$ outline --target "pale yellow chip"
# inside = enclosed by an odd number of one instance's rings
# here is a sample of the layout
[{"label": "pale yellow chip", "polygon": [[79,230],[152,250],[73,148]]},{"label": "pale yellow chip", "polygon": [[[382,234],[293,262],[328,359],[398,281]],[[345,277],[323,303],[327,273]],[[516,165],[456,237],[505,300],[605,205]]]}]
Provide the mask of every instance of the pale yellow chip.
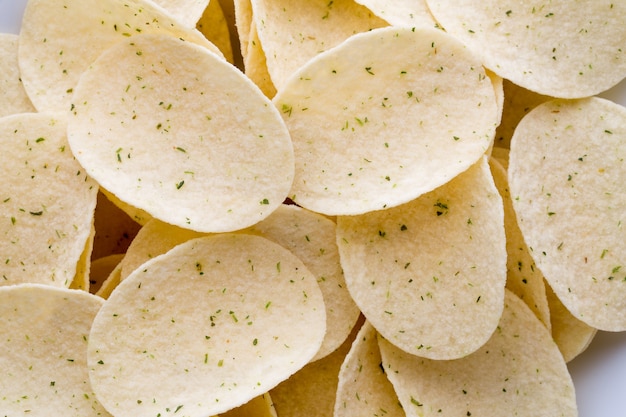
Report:
[{"label": "pale yellow chip", "polygon": [[256,25],[253,20],[250,28],[248,45],[246,49],[246,55],[244,59],[244,67],[245,73],[263,92],[267,97],[272,98],[276,95],[276,88],[272,81],[268,71],[265,53],[261,45],[256,29]]},{"label": "pale yellow chip", "polygon": [[78,289],[90,292],[90,280],[91,258],[93,251],[95,233],[95,229],[92,218],[92,224],[90,227],[90,232],[82,252],[76,266],[76,272],[69,287],[71,289]]},{"label": "pale yellow chip", "polygon": [[89,238],[96,202],[98,187],[74,158],[67,143],[65,114],[59,113],[22,113],[0,118],[0,169],[3,185],[0,192],[0,251],[2,258],[0,265],[0,286],[29,282],[43,283],[59,287],[68,287],[74,278],[78,262]]},{"label": "pale yellow chip", "polygon": [[249,45],[251,26],[253,21],[252,14],[253,14],[251,0],[233,0],[233,5],[237,37],[239,41],[240,53],[244,62],[246,61],[247,51]]},{"label": "pale yellow chip", "polygon": [[89,274],[89,283],[90,281],[89,291],[94,294],[98,293],[109,276],[117,267],[123,258],[125,254],[112,254],[95,259],[91,262]]},{"label": "pale yellow chip", "polygon": [[253,18],[259,38],[267,59],[267,67],[273,83],[278,90],[282,89],[286,81],[302,66],[313,57],[341,43],[352,35],[388,25],[385,21],[374,15],[371,11],[351,0],[252,0]]},{"label": "pale yellow chip", "polygon": [[546,285],[546,292],[550,308],[551,330],[552,336],[562,354],[565,361],[569,362],[585,351],[592,341],[597,333],[597,330],[574,317],[561,302],[548,285]]},{"label": "pale yellow chip", "polygon": [[361,328],[340,369],[333,417],[372,416],[405,417],[404,412],[392,385],[386,377],[378,344],[376,331],[367,320]]},{"label": "pale yellow chip", "polygon": [[426,0],[431,12],[444,29],[461,40],[482,57],[484,65],[502,77],[530,90],[550,96],[564,98],[581,98],[597,94],[619,83],[626,75],[626,31],[624,25],[626,17],[626,3],[601,0],[586,0],[575,2],[568,0],[535,0],[522,2],[514,0],[465,1],[447,0]]},{"label": "pale yellow chip", "polygon": [[407,417],[462,416],[550,416],[577,417],[577,410],[574,386],[565,363],[549,332],[520,299],[507,290],[504,311],[497,329],[483,347],[469,356],[453,361],[439,361],[420,358],[403,352],[384,339],[379,338],[379,344],[386,374],[393,385]]},{"label": "pale yellow chip", "polygon": [[593,327],[604,330],[626,330],[626,229],[623,225],[626,211],[626,199],[623,189],[626,176],[626,108],[599,97],[578,100],[554,100],[536,107],[519,123],[511,142],[508,176],[513,205],[525,241],[535,262],[558,297],[576,318]]},{"label": "pale yellow chip", "polygon": [[239,406],[271,389],[308,363],[320,347],[325,331],[325,314],[322,295],[315,278],[295,256],[281,246],[261,237],[241,234],[222,234],[191,240],[146,263],[115,288],[96,317],[89,336],[88,361],[92,386],[102,404],[117,417],[144,415],[173,415],[178,409],[184,416],[197,417],[218,414]]},{"label": "pale yellow chip", "polygon": [[522,299],[548,329],[551,328],[550,308],[548,304],[543,274],[535,264],[519,228],[510,195],[506,169],[492,156],[489,161],[492,175],[497,188],[503,200],[507,255],[507,280],[506,287]]},{"label": "pale yellow chip", "polygon": [[407,202],[444,184],[474,163],[486,152],[493,140],[498,113],[493,85],[480,63],[459,41],[439,29],[389,27],[355,35],[335,48],[317,56],[299,70],[272,100],[281,112],[292,136],[296,158],[296,173],[290,196],[296,203],[313,211],[331,215],[353,215],[396,206]]},{"label": "pale yellow chip", "polygon": [[87,339],[93,319],[101,307],[103,300],[84,291],[64,289],[38,284],[22,284],[0,288],[0,351],[0,408],[5,416],[62,416],[105,417],[109,415],[98,401],[90,385],[87,363]]},{"label": "pale yellow chip", "polygon": [[387,22],[391,25],[400,26],[423,26],[434,27],[436,23],[429,10],[425,0],[356,0],[356,3],[363,5],[369,9],[376,15]]},{"label": "pale yellow chip", "polygon": [[196,27],[204,36],[220,50],[228,62],[234,63],[233,49],[231,41],[231,35],[227,19],[221,6],[219,0],[210,1],[208,5],[197,22]]},{"label": "pale yellow chip", "polygon": [[368,321],[388,340],[409,353],[433,359],[453,359],[465,356],[481,347],[495,330],[502,311],[506,276],[506,251],[502,201],[494,184],[486,159],[482,158],[478,163],[443,186],[413,201],[398,207],[357,216],[340,216],[337,220],[337,240],[348,289]]},{"label": "pale yellow chip", "polygon": [[202,232],[221,232],[243,229],[265,218],[282,203],[288,194],[294,174],[293,148],[289,133],[278,112],[256,86],[237,69],[205,48],[165,35],[138,35],[117,44],[102,54],[83,75],[74,92],[74,108],[68,124],[68,138],[76,158],[102,187],[124,202],[164,222]]},{"label": "pale yellow chip", "polygon": [[201,233],[168,224],[155,219],[152,219],[141,228],[129,246],[123,259],[120,264],[120,280],[123,280],[144,263],[159,255],[163,254],[180,244],[197,237],[202,237]]},{"label": "pale yellow chip", "polygon": [[325,217],[294,205],[282,205],[266,219],[254,226],[252,230],[292,251],[307,267],[316,277],[324,297],[326,312],[326,324],[327,332],[323,343],[313,360],[317,360],[329,354],[338,348],[346,339],[354,327],[361,312],[352,299],[347,289],[336,242],[336,224],[332,221]]},{"label": "pale yellow chip", "polygon": [[0,102],[0,117],[18,113],[34,112],[35,110],[23,86],[18,65],[18,35],[6,33],[0,33],[0,96],[2,99]]},{"label": "pale yellow chip", "polygon": [[350,335],[338,349],[323,358],[308,364],[289,378],[270,391],[271,396],[274,406],[279,417],[325,417],[332,416],[334,407],[338,383],[338,377],[341,366],[354,340],[362,323],[358,323]]},{"label": "pale yellow chip", "polygon": [[34,106],[40,111],[48,110],[65,111],[70,108],[72,92],[80,76],[99,55],[107,48],[134,35],[145,33],[161,33],[188,40],[220,54],[219,50],[198,31],[179,22],[150,1],[138,0],[85,0],[68,2],[64,0],[30,0],[27,4],[21,26],[18,55],[23,84]]}]

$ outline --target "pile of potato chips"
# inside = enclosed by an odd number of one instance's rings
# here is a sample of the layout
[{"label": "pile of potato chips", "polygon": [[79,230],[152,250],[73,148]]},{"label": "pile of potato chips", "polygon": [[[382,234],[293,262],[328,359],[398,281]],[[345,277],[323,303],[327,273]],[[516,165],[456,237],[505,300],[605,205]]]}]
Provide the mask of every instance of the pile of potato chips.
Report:
[{"label": "pile of potato chips", "polygon": [[378,416],[577,415],[575,391],[566,363],[586,349],[597,331],[626,331],[626,108],[596,96],[626,78],[626,3],[600,0],[571,1],[323,0],[29,0],[19,35],[0,35],[0,138],[1,142],[0,249],[0,415],[136,416]]}]

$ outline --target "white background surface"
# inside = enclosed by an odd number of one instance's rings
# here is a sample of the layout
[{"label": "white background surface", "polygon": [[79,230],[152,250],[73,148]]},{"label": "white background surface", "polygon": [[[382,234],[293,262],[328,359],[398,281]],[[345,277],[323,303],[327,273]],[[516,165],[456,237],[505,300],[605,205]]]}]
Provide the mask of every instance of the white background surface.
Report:
[{"label": "white background surface", "polygon": [[[626,417],[626,332],[616,333],[598,332],[590,347],[582,354],[571,362],[569,366],[576,389],[577,400],[579,408],[579,417]],[[27,0],[0,0],[0,32],[19,33],[20,19]],[[600,95],[626,106],[626,79],[610,90]]]}]

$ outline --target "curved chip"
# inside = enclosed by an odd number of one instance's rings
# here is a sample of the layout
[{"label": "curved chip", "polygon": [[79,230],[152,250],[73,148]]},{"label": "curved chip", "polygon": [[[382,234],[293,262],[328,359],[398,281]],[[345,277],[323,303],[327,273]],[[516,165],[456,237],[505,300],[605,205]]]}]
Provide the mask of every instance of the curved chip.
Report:
[{"label": "curved chip", "polygon": [[491,176],[486,159],[481,157],[481,161],[445,185],[407,204],[394,208],[358,216],[338,216],[337,240],[348,289],[368,321],[389,341],[411,354],[434,359],[452,359],[462,357],[476,350],[486,342],[496,327],[503,307],[504,288],[506,279],[506,252],[502,202]]},{"label": "curved chip", "polygon": [[469,356],[453,361],[439,361],[420,358],[406,353],[379,337],[379,344],[386,374],[394,386],[407,417],[464,416],[529,416],[533,415],[574,417],[578,416],[575,395],[575,389],[564,360],[546,328],[517,296],[506,290],[505,307],[497,329],[483,347]]},{"label": "curved chip", "polygon": [[144,415],[173,415],[174,410],[182,410],[181,415],[196,417],[214,415],[234,408],[268,391],[308,363],[320,347],[325,331],[325,314],[322,295],[315,278],[293,254],[279,245],[258,236],[239,234],[223,234],[191,240],[146,263],[115,288],[94,321],[89,338],[88,361],[93,389],[107,409],[117,417]]},{"label": "curved chip", "polygon": [[6,33],[0,33],[0,96],[2,99],[0,102],[0,117],[19,113],[34,112],[35,109],[28,96],[23,86],[18,65],[18,35]]},{"label": "curved chip", "polygon": [[245,228],[265,218],[283,202],[287,195],[293,179],[293,149],[289,134],[278,112],[254,84],[232,65],[201,47],[166,35],[138,35],[117,44],[102,54],[83,75],[74,92],[74,109],[68,125],[68,138],[77,159],[101,186],[126,203],[170,224],[202,232],[224,232]]},{"label": "curved chip", "polygon": [[499,117],[493,85],[477,59],[456,39],[437,29],[398,27],[389,27],[355,35],[335,48],[319,55],[299,70],[272,100],[281,112],[292,136],[296,158],[296,173],[290,196],[296,203],[313,211],[331,215],[352,215],[393,207],[411,200],[445,183],[477,161],[492,144],[496,124]]},{"label": "curved chip", "polygon": [[88,417],[109,416],[95,396],[90,385],[87,364],[87,339],[93,319],[103,304],[103,300],[82,290],[72,290],[37,284],[21,284],[0,288],[0,351],[0,408],[5,416],[30,415],[37,416],[56,415],[60,416],[73,415]]},{"label": "curved chip", "polygon": [[29,0],[25,9],[20,34],[18,56],[24,87],[37,110],[42,111],[46,110],[65,111],[70,108],[72,92],[81,75],[102,52],[116,43],[138,34],[147,33],[160,33],[194,42],[220,55],[219,50],[198,31],[176,20],[161,8],[154,5],[152,1],[136,0],[85,0],[68,2],[64,0]]},{"label": "curved chip", "polygon": [[386,377],[378,344],[376,331],[367,320],[361,328],[340,369],[334,412],[333,417],[371,416],[405,417],[404,412],[392,385]]},{"label": "curved chip", "polygon": [[79,259],[88,242],[95,210],[98,186],[85,172],[71,153],[67,140],[65,115],[60,113],[21,113],[0,119],[0,168],[3,184],[0,193],[0,251],[2,258],[0,265],[0,286],[29,282],[43,283],[60,287],[68,287],[74,278]]},{"label": "curved chip", "polygon": [[[209,0],[151,0],[156,4],[160,6],[164,9],[176,19],[181,22],[186,26],[192,28],[196,26],[196,24],[201,18],[205,9],[209,6],[210,2]],[[219,0],[215,0],[215,2],[219,2]]]},{"label": "curved chip", "polygon": [[326,308],[327,330],[324,341],[314,360],[320,359],[337,349],[346,339],[354,327],[361,312],[352,299],[347,289],[336,242],[336,224],[331,220],[319,214],[311,212],[294,205],[282,205],[266,219],[254,226],[251,230],[259,232],[265,237],[276,242],[293,252],[307,267],[316,277],[323,294]]},{"label": "curved chip", "polygon": [[522,2],[515,0],[464,1],[452,0],[427,0],[430,11],[447,32],[459,38],[481,57],[485,66],[501,76],[527,89],[549,96],[564,98],[579,98],[594,95],[608,89],[622,80],[626,75],[626,31],[623,23],[626,18],[626,3],[603,0],[586,0],[574,2],[567,0],[535,0]]},{"label": "curved chip", "polygon": [[374,15],[371,11],[351,0],[251,0],[253,18],[261,45],[266,57],[267,67],[272,83],[280,90],[289,78],[303,65],[318,54],[339,44],[354,34],[368,31],[375,28],[387,26],[386,22]]},{"label": "curved chip", "polygon": [[533,259],[558,297],[576,318],[595,328],[613,331],[626,329],[626,199],[623,189],[626,176],[626,108],[605,99],[589,98],[578,100],[553,100],[538,106],[521,120],[512,138],[509,159],[509,186],[519,225]]}]

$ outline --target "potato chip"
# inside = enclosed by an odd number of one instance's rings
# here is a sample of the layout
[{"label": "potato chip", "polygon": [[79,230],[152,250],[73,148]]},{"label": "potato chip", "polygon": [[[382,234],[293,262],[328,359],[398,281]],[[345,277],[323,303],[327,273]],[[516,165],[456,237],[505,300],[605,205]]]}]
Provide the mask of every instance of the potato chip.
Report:
[{"label": "potato chip", "polygon": [[71,289],[78,289],[90,292],[90,280],[89,282],[91,263],[91,256],[93,252],[93,248],[95,235],[95,228],[92,222],[89,235],[85,243],[85,245],[76,266],[76,272],[69,287]]},{"label": "potato chip", "polygon": [[476,350],[487,341],[496,327],[502,311],[506,276],[506,252],[502,202],[491,176],[486,158],[481,158],[480,162],[445,185],[413,201],[398,207],[357,216],[340,216],[337,220],[337,240],[348,289],[368,321],[391,343],[412,354],[434,359],[450,359],[462,357]]},{"label": "potato chip", "polygon": [[100,298],[108,299],[111,294],[114,290],[121,282],[121,267],[119,263],[103,281],[99,289],[95,291],[95,295],[102,297]]},{"label": "potato chip", "polygon": [[377,17],[369,10],[351,0],[299,0],[252,0],[253,17],[261,44],[265,52],[268,70],[272,81],[278,90],[282,89],[285,83],[299,68],[316,55],[341,43],[352,35],[388,25],[385,21]]},{"label": "potato chip", "polygon": [[569,362],[586,350],[597,333],[597,329],[591,327],[574,317],[561,302],[548,285],[546,285],[546,292],[550,308],[551,330],[552,336],[564,358],[565,362]]},{"label": "potato chip", "polygon": [[126,40],[131,36],[142,33],[164,33],[196,43],[218,54],[219,50],[198,31],[179,22],[150,1],[138,0],[85,0],[68,2],[64,0],[29,0],[25,10],[19,40],[18,60],[24,86],[35,107],[40,111],[48,110],[65,111],[70,108],[72,92],[80,76],[103,51],[118,42]]},{"label": "potato chip", "polygon": [[404,412],[392,385],[386,377],[378,344],[376,331],[369,322],[365,322],[358,334],[340,369],[334,412],[333,417],[374,416],[405,417]]},{"label": "potato chip", "polygon": [[526,115],[519,124],[512,139],[508,172],[510,191],[520,228],[535,262],[558,297],[576,318],[593,327],[604,330],[626,330],[626,230],[623,226],[626,203],[623,190],[623,182],[626,177],[626,108],[599,97],[577,100],[555,100],[540,105]]},{"label": "potato chip", "polygon": [[289,133],[278,112],[254,84],[233,66],[202,47],[165,35],[136,35],[129,40],[117,44],[102,54],[83,75],[74,92],[74,109],[68,125],[68,139],[77,159],[100,185],[122,201],[170,224],[202,232],[223,232],[245,228],[265,218],[284,201],[294,178],[293,149]]},{"label": "potato chip", "polygon": [[436,23],[429,10],[425,0],[355,0],[355,2],[364,6],[371,10],[374,14],[392,25],[418,26],[423,26],[434,27]]},{"label": "potato chip", "polygon": [[298,257],[316,277],[324,298],[326,311],[326,325],[327,331],[322,345],[313,360],[317,360],[336,350],[346,339],[354,327],[360,312],[347,289],[336,242],[336,224],[332,221],[325,217],[294,205],[282,205],[266,219],[254,226],[252,230],[288,249]]},{"label": "potato chip", "polygon": [[90,281],[89,291],[95,294],[100,290],[106,280],[119,264],[123,258],[125,254],[112,254],[93,260],[90,266],[89,283]]},{"label": "potato chip", "polygon": [[38,284],[22,284],[0,288],[0,335],[0,351],[0,408],[5,416],[29,415],[36,416],[109,416],[95,396],[90,385],[87,364],[87,339],[93,319],[101,307],[103,300],[84,291],[64,289]]},{"label": "potato chip", "polygon": [[228,24],[219,0],[210,1],[197,23],[196,27],[205,37],[219,49],[227,61],[234,64],[233,50],[231,40]]},{"label": "potato chip", "polygon": [[0,262],[0,286],[29,282],[43,283],[60,287],[69,287],[75,275],[77,264],[89,237],[96,202],[98,186],[78,163],[70,151],[66,135],[66,119],[63,113],[23,113],[0,118],[1,171],[3,184],[0,197],[0,226],[2,262]]},{"label": "potato chip", "polygon": [[[151,0],[156,4],[160,6],[164,9],[176,19],[188,27],[194,27],[210,4],[210,0]],[[219,4],[219,0],[215,0],[213,3]]]},{"label": "potato chip", "polygon": [[244,62],[245,62],[247,55],[247,51],[250,41],[250,32],[253,19],[252,16],[252,7],[251,0],[233,0],[235,18],[236,30],[239,41],[241,55]]},{"label": "potato chip", "polygon": [[507,280],[506,287],[522,299],[537,316],[542,323],[549,329],[551,328],[550,310],[546,293],[543,274],[536,266],[520,231],[511,199],[506,171],[496,159],[490,158],[490,168],[495,184],[503,200],[507,255]]},{"label": "potato chip", "polygon": [[476,59],[456,39],[437,29],[413,29],[406,27],[387,27],[356,35],[336,47],[317,56],[300,69],[274,98],[275,105],[280,110],[292,136],[296,158],[296,174],[290,196],[296,203],[313,211],[331,215],[353,215],[396,206],[409,201],[445,183],[477,161],[491,145],[498,117],[493,85]]},{"label": "potato chip", "polygon": [[322,295],[314,277],[298,259],[286,249],[262,237],[242,234],[222,234],[191,240],[144,264],[114,290],[94,320],[88,343],[88,361],[92,386],[102,404],[117,417],[144,415],[173,415],[178,410],[187,417],[214,415],[232,409],[269,390],[304,366],[319,350],[325,331],[325,314]]},{"label": "potato chip", "polygon": [[603,0],[587,0],[575,2],[567,0],[537,0],[521,2],[514,0],[469,1],[443,0],[425,0],[436,20],[451,34],[459,38],[480,56],[485,66],[504,78],[518,85],[541,94],[563,98],[580,98],[597,94],[612,87],[626,76],[626,31],[623,23],[626,18],[626,3]]},{"label": "potato chip", "polygon": [[270,392],[275,408],[279,417],[325,417],[332,416],[334,407],[338,381],[339,370],[356,336],[361,323],[358,323],[349,336],[340,347],[328,355],[316,361],[310,363],[274,388]]},{"label": "potato chip", "polygon": [[273,83],[269,74],[265,54],[260,42],[256,29],[256,25],[253,20],[249,33],[249,40],[244,61],[244,67],[245,73],[261,90],[269,98],[273,98],[276,93],[276,88]]},{"label": "potato chip", "polygon": [[157,256],[165,253],[178,245],[194,238],[201,237],[201,233],[168,224],[155,219],[152,219],[141,228],[129,246],[124,257],[120,265],[120,280],[123,280],[145,262]]},{"label": "potato chip", "polygon": [[546,328],[517,296],[507,290],[504,311],[497,329],[484,347],[466,357],[452,361],[439,361],[420,358],[406,353],[379,337],[379,344],[386,374],[394,386],[407,417],[454,416],[552,416],[577,417],[577,411],[574,387],[563,358]]},{"label": "potato chip", "polygon": [[35,109],[27,95],[21,80],[18,64],[18,35],[5,33],[0,33],[0,96],[2,99],[0,102],[0,117],[18,113],[34,112]]}]

